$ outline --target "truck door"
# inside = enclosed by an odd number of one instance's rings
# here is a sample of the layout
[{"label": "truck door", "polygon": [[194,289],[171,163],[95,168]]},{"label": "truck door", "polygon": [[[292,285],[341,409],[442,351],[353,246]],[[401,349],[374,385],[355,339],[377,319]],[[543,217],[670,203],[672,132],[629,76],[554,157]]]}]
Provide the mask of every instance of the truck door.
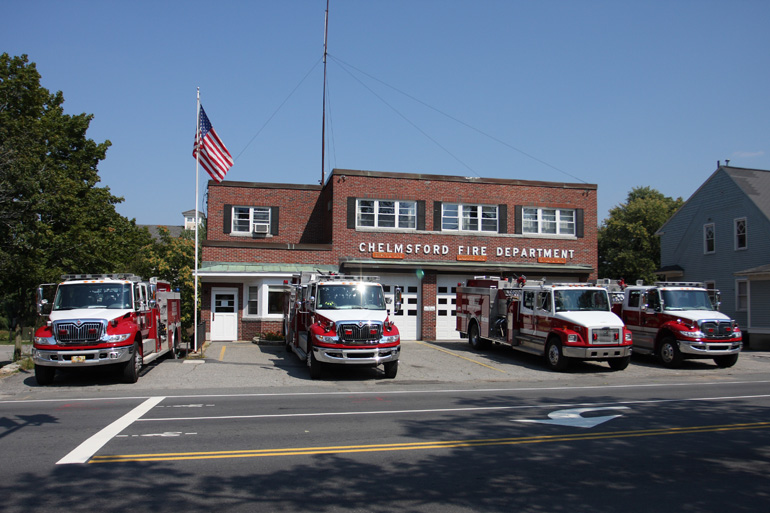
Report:
[{"label": "truck door", "polygon": [[535,333],[535,318],[534,314],[535,304],[535,292],[526,290],[522,294],[523,299],[520,308],[520,316],[521,334],[534,335]]},{"label": "truck door", "polygon": [[535,311],[535,333],[538,338],[542,338],[544,343],[551,329],[552,311],[551,291],[539,291],[537,299],[537,307]]},{"label": "truck door", "polygon": [[641,347],[649,350],[653,350],[658,330],[661,324],[661,305],[659,291],[656,289],[650,289],[647,293],[642,295],[641,302],[647,306],[640,307],[639,322],[640,326],[639,333],[640,335],[638,343],[634,333],[634,344],[638,344]]}]

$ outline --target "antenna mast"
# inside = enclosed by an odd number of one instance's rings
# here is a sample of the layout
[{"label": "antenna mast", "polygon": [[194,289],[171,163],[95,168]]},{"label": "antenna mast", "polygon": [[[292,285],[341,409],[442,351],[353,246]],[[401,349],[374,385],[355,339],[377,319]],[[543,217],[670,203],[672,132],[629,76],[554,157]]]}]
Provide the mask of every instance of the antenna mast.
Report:
[{"label": "antenna mast", "polygon": [[321,186],[323,186],[325,181],[325,128],[326,90],[327,76],[326,72],[327,66],[327,44],[328,24],[329,0],[327,0],[325,15],[324,42],[323,63],[324,72],[323,75],[323,96],[322,119],[322,141]]}]

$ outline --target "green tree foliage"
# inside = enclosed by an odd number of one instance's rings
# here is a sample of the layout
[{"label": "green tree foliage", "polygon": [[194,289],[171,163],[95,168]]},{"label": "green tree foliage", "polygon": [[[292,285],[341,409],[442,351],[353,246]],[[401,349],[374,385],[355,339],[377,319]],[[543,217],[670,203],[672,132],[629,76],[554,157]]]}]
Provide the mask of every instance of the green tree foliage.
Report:
[{"label": "green tree foliage", "polygon": [[603,221],[598,233],[599,277],[617,279],[623,278],[628,283],[633,283],[640,278],[647,283],[655,282],[655,272],[660,266],[660,238],[654,234],[675,212],[683,203],[682,198],[672,199],[649,187],[635,187],[628,195],[626,203],[612,208],[609,217]]},{"label": "green tree foliage", "polygon": [[149,233],[116,212],[115,206],[124,199],[112,195],[108,187],[99,187],[98,163],[105,158],[110,142],[97,143],[86,137],[92,115],[64,115],[62,92],[51,93],[40,85],[40,76],[34,63],[29,63],[26,55],[11,57],[6,53],[0,55],[0,297],[5,315],[28,326],[34,319],[34,292],[38,283],[57,281],[62,273],[130,272],[137,267],[140,249],[152,243]]}]

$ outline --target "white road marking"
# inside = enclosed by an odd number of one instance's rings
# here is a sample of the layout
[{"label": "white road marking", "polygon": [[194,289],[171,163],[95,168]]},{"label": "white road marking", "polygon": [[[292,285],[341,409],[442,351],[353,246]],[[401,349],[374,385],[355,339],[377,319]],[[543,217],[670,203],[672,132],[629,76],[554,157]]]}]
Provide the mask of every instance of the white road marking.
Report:
[{"label": "white road marking", "polygon": [[592,417],[583,417],[582,413],[593,411],[629,409],[624,406],[616,406],[614,407],[604,407],[586,408],[568,409],[555,411],[548,414],[549,419],[539,419],[535,420],[527,419],[517,419],[518,422],[533,423],[538,423],[567,426],[572,427],[591,428],[605,422],[621,416],[621,415],[602,416]]},{"label": "white road marking", "polygon": [[76,448],[55,464],[59,465],[62,464],[85,463],[103,446],[123,430],[141,417],[164,399],[166,397],[154,397],[148,399],[128,413],[103,429],[82,443]]}]

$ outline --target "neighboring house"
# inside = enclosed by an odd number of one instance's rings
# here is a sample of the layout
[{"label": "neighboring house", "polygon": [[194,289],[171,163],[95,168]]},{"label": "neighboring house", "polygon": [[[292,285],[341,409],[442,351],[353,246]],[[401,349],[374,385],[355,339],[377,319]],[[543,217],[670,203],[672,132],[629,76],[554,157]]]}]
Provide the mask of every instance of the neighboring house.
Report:
[{"label": "neighboring house", "polygon": [[721,310],[739,322],[742,329],[755,342],[770,339],[770,170],[738,168],[719,164],[717,169],[657,232],[661,239],[661,268],[657,273],[667,281],[701,281],[721,292]]},{"label": "neighboring house", "polygon": [[313,270],[378,276],[390,298],[398,286],[403,292],[403,309],[392,316],[405,340],[457,339],[455,299],[457,284],[478,275],[514,277],[524,274],[531,279],[578,282],[597,278],[597,185],[587,184],[334,169],[324,185],[208,181],[208,227],[199,274],[203,290],[201,306],[209,340],[249,340],[259,333],[280,332],[283,328],[284,281],[296,272]]},{"label": "neighboring house", "polygon": [[205,221],[205,217],[203,213],[194,209],[182,212],[185,221],[183,226],[167,225],[138,225],[138,226],[147,228],[150,234],[155,240],[159,240],[160,236],[160,228],[163,227],[167,229],[172,238],[179,238],[185,230],[195,230],[195,220],[197,216],[199,225]]},{"label": "neighboring house", "polygon": [[182,214],[185,220],[184,225],[184,230],[194,230],[195,228],[196,219],[199,226],[202,224],[205,219],[205,217],[203,213],[194,209],[183,212]]}]

